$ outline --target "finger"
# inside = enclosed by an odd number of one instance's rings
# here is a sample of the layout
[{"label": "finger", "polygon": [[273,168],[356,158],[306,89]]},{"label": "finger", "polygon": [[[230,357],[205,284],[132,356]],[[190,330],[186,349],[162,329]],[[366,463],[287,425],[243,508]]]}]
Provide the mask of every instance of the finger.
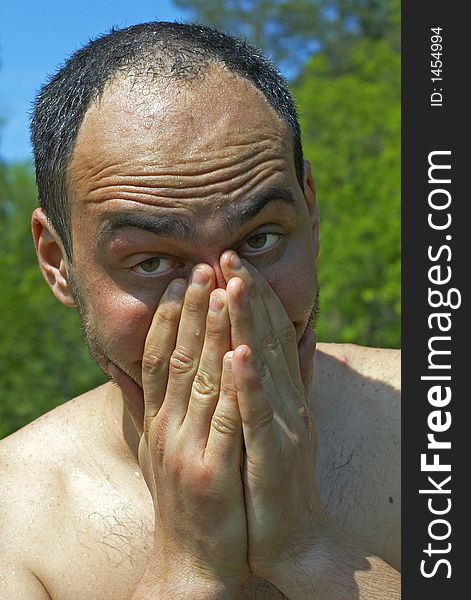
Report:
[{"label": "finger", "polygon": [[142,361],[142,380],[144,395],[144,431],[146,435],[150,424],[162,405],[166,390],[170,357],[175,345],[186,286],[185,280],[177,279],[171,282],[164,294],[155,313],[146,339]]},{"label": "finger", "polygon": [[238,405],[237,392],[232,372],[232,360],[233,352],[229,351],[224,356],[219,398],[213,415],[205,452],[205,462],[217,466],[221,472],[231,475],[239,472],[242,454],[242,428]]},{"label": "finger", "polygon": [[184,420],[187,410],[193,382],[199,364],[205,333],[205,328],[210,294],[214,287],[214,271],[209,265],[199,264],[193,271],[191,280],[186,291],[175,347],[170,358],[169,366],[168,383],[162,408],[163,413],[180,425]]},{"label": "finger", "polygon": [[298,382],[300,375],[300,367],[298,357],[298,345],[296,331],[295,327],[288,315],[285,308],[277,295],[268,283],[256,269],[251,264],[244,260],[242,264],[242,271],[246,268],[248,275],[252,277],[255,285],[258,290],[268,316],[282,346],[293,382]]},{"label": "finger", "polygon": [[288,367],[281,344],[272,326],[258,292],[254,291],[261,305],[258,314],[249,299],[246,285],[240,278],[234,277],[227,283],[227,294],[231,327],[232,347],[244,344],[251,348],[253,359],[262,381],[276,411],[288,419],[293,407],[293,402],[302,405],[304,392],[301,394],[293,385]]},{"label": "finger", "polygon": [[211,292],[206,322],[205,337],[198,368],[193,381],[188,408],[182,427],[190,432],[193,439],[201,440],[202,448],[206,446],[212,416],[219,397],[223,360],[224,355],[230,348],[230,327],[227,303],[227,295],[225,290],[218,289]]},{"label": "finger", "polygon": [[249,298],[247,287],[243,281],[239,278],[233,278],[228,281],[226,288],[231,331],[231,343],[233,349],[242,344],[246,344],[253,348],[259,343],[256,335],[253,310]]},{"label": "finger", "polygon": [[284,307],[276,294],[267,282],[254,267],[246,261],[241,261],[235,252],[229,251],[223,254],[221,258],[221,267],[227,282],[232,277],[240,277],[247,287],[250,300],[254,313],[254,319],[257,329],[257,333],[262,341],[262,348],[279,354],[278,344],[280,344],[290,375],[290,379],[301,392],[302,385],[299,365],[296,330],[289,318]]},{"label": "finger", "polygon": [[308,395],[312,384],[314,355],[316,347],[316,336],[314,331],[309,326],[304,333],[299,345],[299,360],[301,375],[306,394]]},{"label": "finger", "polygon": [[233,376],[237,392],[237,397],[245,445],[245,450],[247,458],[247,464],[255,466],[275,464],[281,449],[276,427],[274,412],[254,362],[253,355],[249,347],[244,345],[239,347],[233,352],[232,362]]},{"label": "finger", "polygon": [[130,414],[135,427],[140,437],[143,432],[144,410],[144,396],[142,388],[130,377],[125,373],[116,365],[110,361],[108,368],[108,372],[120,389],[127,409]]}]

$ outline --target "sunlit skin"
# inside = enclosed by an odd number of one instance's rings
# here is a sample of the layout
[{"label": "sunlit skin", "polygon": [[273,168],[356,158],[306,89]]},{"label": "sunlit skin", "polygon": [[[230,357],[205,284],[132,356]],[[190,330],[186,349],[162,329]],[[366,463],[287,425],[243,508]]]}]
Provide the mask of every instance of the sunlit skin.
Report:
[{"label": "sunlit skin", "polygon": [[68,172],[69,187],[72,203],[73,275],[89,344],[102,369],[107,370],[110,359],[137,381],[141,382],[141,362],[146,335],[160,298],[171,281],[176,278],[188,279],[192,269],[197,263],[205,263],[214,269],[216,288],[227,286],[219,262],[225,250],[233,249],[265,278],[280,299],[301,338],[310,317],[316,292],[315,261],[318,250],[318,224],[313,181],[307,167],[303,192],[296,178],[291,134],[261,93],[246,82],[215,67],[203,82],[166,87],[161,93],[158,83],[145,90],[141,84],[132,88],[126,81],[115,82],[105,92],[101,100],[90,107],[82,124]]},{"label": "sunlit skin", "polygon": [[[135,483],[136,472],[144,477],[153,502],[143,509],[153,523],[153,539],[132,598],[175,597],[175,585],[184,586],[181,597],[237,597],[252,580],[270,582],[269,598],[278,591],[293,599],[316,596],[330,600],[352,597],[361,579],[366,598],[378,599],[377,589],[385,590],[381,600],[399,597],[397,575],[380,560],[366,555],[326,514],[319,497],[315,477],[317,438],[308,400],[316,338],[309,327],[316,299],[316,260],[319,248],[318,221],[313,180],[307,162],[302,186],[297,180],[291,132],[255,87],[215,66],[203,77],[190,83],[115,79],[87,110],[67,172],[71,212],[72,260],[67,259],[60,240],[40,208],[33,214],[33,232],[41,268],[57,298],[66,305],[78,307],[89,347],[99,364],[116,382],[101,399],[108,427],[108,441],[132,480],[132,505],[145,491]],[[122,438],[119,434],[118,419],[122,408]]]},{"label": "sunlit skin", "polygon": [[88,345],[99,365],[113,380],[61,405],[0,443],[1,535],[0,562],[0,597],[57,600],[243,599],[396,600],[400,597],[399,574],[386,563],[399,564],[399,466],[398,355],[388,351],[341,344],[317,344],[311,321],[316,312],[316,262],[319,249],[318,217],[313,179],[307,161],[301,183],[296,176],[292,132],[257,88],[216,64],[200,70],[191,82],[151,73],[147,54],[139,69],[117,75],[87,109],[66,169],[72,248],[70,256],[42,207],[33,212],[32,229],[40,268],[54,295],[66,306],[78,308]]}]

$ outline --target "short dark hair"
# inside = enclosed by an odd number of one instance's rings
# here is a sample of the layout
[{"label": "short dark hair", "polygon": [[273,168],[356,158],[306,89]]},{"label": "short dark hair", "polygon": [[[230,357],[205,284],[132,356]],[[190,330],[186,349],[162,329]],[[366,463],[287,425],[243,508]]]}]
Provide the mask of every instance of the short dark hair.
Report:
[{"label": "short dark hair", "polygon": [[92,101],[102,94],[107,83],[117,76],[136,76],[167,77],[178,81],[195,79],[213,64],[220,64],[234,74],[249,81],[263,93],[269,103],[290,129],[293,135],[295,168],[299,184],[303,188],[303,160],[300,130],[296,108],[286,82],[272,63],[259,51],[244,41],[203,25],[163,22],[149,22],[122,29],[113,29],[107,34],[97,37],[71,56],[60,69],[41,89],[35,101],[31,125],[31,136],[35,161],[39,202],[63,242],[68,258],[72,259],[72,244],[70,226],[70,204],[67,197],[67,169],[83,119]]}]

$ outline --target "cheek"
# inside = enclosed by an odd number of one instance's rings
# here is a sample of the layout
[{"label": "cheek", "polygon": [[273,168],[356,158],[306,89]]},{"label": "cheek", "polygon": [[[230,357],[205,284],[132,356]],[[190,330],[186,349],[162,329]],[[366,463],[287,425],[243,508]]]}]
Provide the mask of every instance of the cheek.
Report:
[{"label": "cheek", "polygon": [[295,323],[304,323],[309,318],[316,294],[316,272],[314,255],[305,244],[294,245],[284,256],[266,275],[267,280],[281,301],[291,321]]},{"label": "cheek", "polygon": [[141,360],[145,341],[157,304],[151,305],[124,293],[115,291],[111,294],[101,293],[92,304],[90,314],[90,319],[105,348],[109,349],[111,355],[125,356],[127,361],[136,362]]}]

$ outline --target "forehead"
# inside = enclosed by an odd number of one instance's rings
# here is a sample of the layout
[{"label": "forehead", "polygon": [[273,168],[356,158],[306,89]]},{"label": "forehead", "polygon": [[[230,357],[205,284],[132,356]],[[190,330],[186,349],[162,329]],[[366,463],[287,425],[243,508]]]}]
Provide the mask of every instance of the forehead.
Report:
[{"label": "forehead", "polygon": [[231,173],[240,180],[241,169],[248,171],[256,164],[267,166],[275,161],[285,161],[284,170],[295,173],[292,136],[288,127],[277,114],[260,91],[248,82],[215,66],[201,80],[181,83],[141,81],[133,79],[117,79],[106,88],[101,98],[92,104],[84,118],[69,167],[68,178],[73,193],[78,186],[84,192],[92,192],[101,175],[114,176],[119,174],[154,177],[157,189],[159,182],[183,195],[186,189],[190,198],[196,177],[203,185],[220,184],[220,191],[224,191],[224,184],[231,184]]},{"label": "forehead", "polygon": [[254,127],[261,137],[279,133],[288,134],[288,128],[264,96],[254,85],[218,66],[214,66],[203,76],[191,81],[153,80],[148,77],[132,76],[113,80],[106,88],[100,99],[89,108],[81,128],[81,134],[90,133],[91,128],[109,138],[111,133],[122,134],[131,131],[140,131],[144,136],[144,142],[151,140],[157,134],[163,148],[169,146],[182,152],[181,142],[185,142],[185,149],[191,152],[200,149],[208,149],[230,131],[232,139],[237,142],[240,137],[244,138],[248,127]]}]

